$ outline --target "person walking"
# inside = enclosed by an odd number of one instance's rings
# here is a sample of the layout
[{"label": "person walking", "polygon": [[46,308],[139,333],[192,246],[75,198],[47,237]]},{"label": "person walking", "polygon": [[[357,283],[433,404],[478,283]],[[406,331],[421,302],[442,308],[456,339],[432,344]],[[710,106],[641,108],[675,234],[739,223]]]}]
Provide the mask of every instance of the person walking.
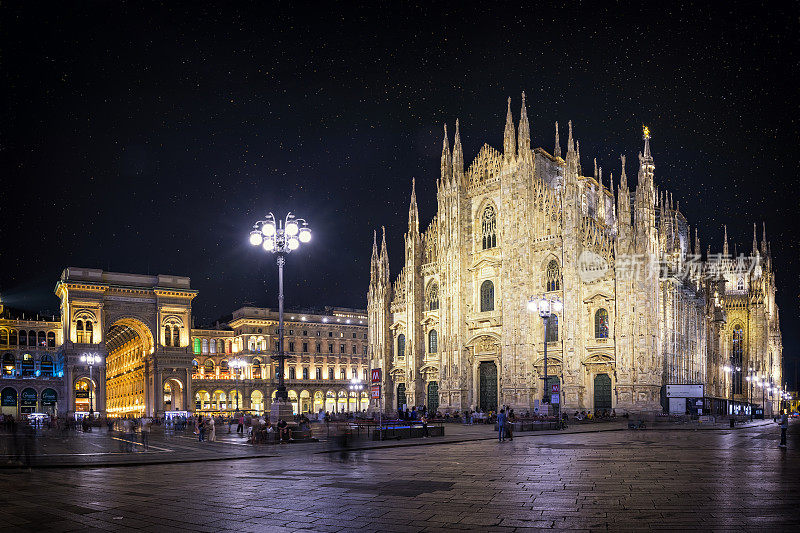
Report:
[{"label": "person walking", "polygon": [[243,435],[244,427],[244,422],[245,418],[243,412],[239,417],[238,419],[237,432],[238,433]]},{"label": "person walking", "polygon": [[216,432],[216,425],[215,420],[213,416],[211,416],[208,423],[209,425],[208,438],[208,442],[215,442]]},{"label": "person walking", "polygon": [[504,442],[505,432],[506,417],[505,410],[501,409],[499,414],[497,418],[498,428],[498,436],[499,442]]},{"label": "person walking", "polygon": [[152,423],[152,418],[146,417],[141,420],[140,434],[141,432],[141,440],[144,450],[147,451],[149,447],[149,440]]},{"label": "person walking", "polygon": [[787,446],[786,441],[787,443],[786,437],[788,426],[788,415],[785,411],[780,418],[779,426],[781,430],[781,439],[779,447],[786,448]]}]

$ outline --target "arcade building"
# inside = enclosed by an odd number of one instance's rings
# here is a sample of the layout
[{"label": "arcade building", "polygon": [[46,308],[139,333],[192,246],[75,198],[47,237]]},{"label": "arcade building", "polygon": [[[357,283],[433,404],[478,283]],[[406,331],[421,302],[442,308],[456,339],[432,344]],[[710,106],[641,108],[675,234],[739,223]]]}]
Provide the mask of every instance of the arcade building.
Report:
[{"label": "arcade building", "polygon": [[[61,317],[28,316],[0,304],[0,407],[2,414],[24,417],[37,413],[80,418],[88,414],[113,417],[189,413],[222,414],[244,411],[259,414],[269,410],[277,385],[277,367],[271,357],[277,352],[278,314],[275,310],[251,307],[235,310],[229,323],[207,328],[193,328],[191,303],[197,295],[188,277],[140,275],[71,267],[64,270],[54,290],[60,301]],[[285,311],[285,352],[290,355],[284,370],[289,396],[296,413],[326,411],[337,412],[362,410],[368,408],[367,390],[358,388],[367,379],[367,320],[365,311],[327,307],[320,313]]]}]

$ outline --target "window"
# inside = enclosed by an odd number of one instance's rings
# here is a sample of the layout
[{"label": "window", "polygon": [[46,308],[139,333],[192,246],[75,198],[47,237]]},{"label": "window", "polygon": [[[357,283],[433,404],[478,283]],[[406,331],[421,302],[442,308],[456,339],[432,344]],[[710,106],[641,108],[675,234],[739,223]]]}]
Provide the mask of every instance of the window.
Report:
[{"label": "window", "polygon": [[362,371],[362,380],[366,382],[368,378],[368,372],[366,368],[365,367]]},{"label": "window", "polygon": [[303,331],[302,335],[305,336],[309,335],[308,334],[307,330],[303,330]]},{"label": "window", "polygon": [[46,377],[50,377],[54,376],[54,365],[51,355],[44,355],[41,359],[40,364],[40,368],[41,376]]},{"label": "window", "polygon": [[742,394],[742,380],[743,370],[736,371],[737,368],[741,369],[743,365],[743,331],[741,325],[735,325],[732,333],[731,362],[733,367],[732,386],[732,390],[733,394]]},{"label": "window", "polygon": [[2,364],[2,375],[9,376],[13,376],[15,373],[15,367],[16,363],[15,360],[15,356],[11,353],[5,353],[3,357]]},{"label": "window", "polygon": [[294,342],[289,342],[289,347],[288,351],[290,352],[294,352],[295,350],[295,346]]},{"label": "window", "polygon": [[[31,354],[26,353],[22,357],[21,369],[21,373],[22,377],[33,377],[34,373],[34,360]],[[36,338],[34,334],[34,339]]]},{"label": "window", "polygon": [[429,353],[437,353],[438,347],[438,332],[434,329],[429,332],[428,337],[428,349]]},{"label": "window", "polygon": [[554,314],[551,314],[547,321],[546,334],[546,342],[558,342],[558,316]]},{"label": "window", "polygon": [[177,326],[173,326],[173,346],[178,347],[182,346],[181,345],[181,339],[180,330],[178,326],[176,325]]},{"label": "window", "polygon": [[431,282],[428,287],[426,298],[426,304],[427,310],[433,311],[439,309],[439,297],[438,284],[435,282]]},{"label": "window", "polygon": [[9,343],[12,347],[13,346],[17,345],[18,341],[17,333],[16,330],[11,330],[10,333],[9,339]]},{"label": "window", "polygon": [[486,280],[481,284],[480,289],[480,312],[494,311],[494,285],[490,280]]},{"label": "window", "polygon": [[210,353],[212,354],[216,354],[217,350],[217,345],[216,340],[212,339],[210,339],[209,343]]},{"label": "window", "polygon": [[329,368],[328,371],[328,378],[329,380],[333,380],[335,379],[334,370],[333,368]]},{"label": "window", "polygon": [[294,332],[291,328],[289,331],[289,335],[294,335]]},{"label": "window", "polygon": [[355,338],[353,339],[357,338],[357,333],[353,332],[355,333],[352,333],[352,338]]},{"label": "window", "polygon": [[[22,329],[19,333],[19,346],[27,346],[27,332]],[[78,342],[82,342],[83,330],[83,324],[80,320],[77,322],[78,336]]]},{"label": "window", "polygon": [[560,268],[557,261],[554,259],[549,262],[546,272],[546,280],[545,278],[546,291],[555,291],[560,290],[560,286],[561,276]]},{"label": "window", "polygon": [[47,333],[47,346],[51,348],[53,348],[56,346],[55,333],[51,331]]},{"label": "window", "polygon": [[368,355],[368,350],[367,346],[363,346],[363,354],[364,356]]},{"label": "window", "polygon": [[316,343],[315,350],[316,348],[316,353],[320,353],[321,351],[321,343]]},{"label": "window", "polygon": [[352,368],[351,373],[352,379],[357,379],[358,377],[358,373],[356,368]]},{"label": "window", "polygon": [[333,336],[333,332],[329,331],[328,334],[329,337],[332,337]]},{"label": "window", "polygon": [[[28,345],[34,347],[37,345],[37,335],[35,331],[29,331],[28,334]],[[89,323],[87,321],[87,327]]]},{"label": "window", "polygon": [[207,359],[204,363],[204,374],[208,375],[210,374],[214,374],[215,367],[214,363],[212,359]]},{"label": "window", "polygon": [[363,337],[366,341],[367,337],[367,334],[365,333],[364,332]]},{"label": "window", "polygon": [[737,288],[739,291],[743,291],[745,289],[744,280],[741,276],[738,280]]},{"label": "window", "polygon": [[303,342],[302,345],[302,349],[303,353],[307,353],[308,351],[308,344],[307,342]]},{"label": "window", "polygon": [[405,355],[405,336],[404,334],[400,334],[397,338],[397,345],[396,356],[399,357],[404,357]]},{"label": "window", "polygon": [[344,344],[340,344],[340,353],[342,354],[346,353],[345,349],[345,345]]},{"label": "window", "polygon": [[206,338],[202,339],[202,352],[203,354],[207,354],[208,352],[208,339],[204,339]]},{"label": "window", "polygon": [[164,339],[165,337],[164,344],[166,346],[171,346],[172,344],[172,331],[170,326],[165,324],[164,329]]},{"label": "window", "polygon": [[195,354],[197,354],[201,353],[201,340],[198,338],[194,338],[193,343],[193,350]]},{"label": "window", "polygon": [[340,379],[343,381],[347,380],[346,379],[346,371],[343,367],[341,370],[340,368]]},{"label": "window", "polygon": [[321,336],[321,332],[320,331],[316,331],[316,336],[319,336],[317,337]]},{"label": "window", "polygon": [[93,341],[93,324],[92,322],[87,320],[85,323],[85,342],[88,343],[92,343]]},{"label": "window", "polygon": [[353,355],[357,355],[357,347],[358,346],[354,345],[352,347],[352,353]]},{"label": "window", "polygon": [[296,378],[296,371],[294,367],[290,367],[289,370],[289,379],[291,380],[295,380]]},{"label": "window", "polygon": [[316,368],[316,379],[318,380],[322,380],[322,369],[320,368]]},{"label": "window", "polygon": [[331,343],[329,343],[328,346],[328,352],[330,353],[334,353],[334,345]]},{"label": "window", "polygon": [[46,341],[45,332],[43,331],[39,331],[37,337],[37,346],[42,347],[46,347],[47,345]]},{"label": "window", "polygon": [[302,379],[304,380],[308,380],[309,378],[309,372],[308,368],[303,368],[302,371]]},{"label": "window", "polygon": [[256,358],[252,360],[252,374],[254,379],[261,379],[261,363],[260,359]]},{"label": "window", "polygon": [[606,309],[602,308],[596,311],[595,316],[595,338],[608,338],[609,333],[608,320],[608,313]]},{"label": "window", "polygon": [[484,210],[481,218],[482,238],[482,247],[484,250],[496,247],[496,216],[494,208],[492,205],[488,205]]},{"label": "window", "polygon": [[8,345],[9,339],[9,335],[7,330],[1,330],[0,333],[0,345],[4,346]]}]

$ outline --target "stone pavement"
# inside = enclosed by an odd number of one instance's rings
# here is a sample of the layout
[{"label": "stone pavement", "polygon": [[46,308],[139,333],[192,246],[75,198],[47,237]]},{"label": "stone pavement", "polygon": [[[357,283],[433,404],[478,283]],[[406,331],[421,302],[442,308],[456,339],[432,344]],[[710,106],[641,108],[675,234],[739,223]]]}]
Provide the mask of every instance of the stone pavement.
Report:
[{"label": "stone pavement", "polygon": [[796,530],[800,527],[800,464],[797,460],[800,423],[792,421],[788,449],[777,448],[779,432],[773,424],[730,431],[613,431],[528,437],[500,444],[493,440],[322,454],[289,453],[281,457],[113,468],[0,470],[0,524],[3,531],[86,531],[435,531],[458,530],[507,531],[547,528],[578,530]]}]

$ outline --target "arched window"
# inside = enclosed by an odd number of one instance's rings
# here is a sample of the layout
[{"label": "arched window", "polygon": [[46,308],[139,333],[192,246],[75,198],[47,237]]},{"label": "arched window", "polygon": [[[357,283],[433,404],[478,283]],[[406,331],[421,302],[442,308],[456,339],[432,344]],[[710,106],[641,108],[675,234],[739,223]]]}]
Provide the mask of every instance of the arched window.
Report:
[{"label": "arched window", "polygon": [[0,330],[0,345],[6,346],[9,342],[9,337],[8,330]]},{"label": "arched window", "polygon": [[489,280],[485,280],[480,287],[480,312],[493,311],[494,309],[494,287],[493,283]]},{"label": "arched window", "polygon": [[492,205],[488,205],[484,210],[481,218],[482,240],[482,249],[488,249],[496,247],[496,216],[494,208]]},{"label": "arched window", "polygon": [[545,278],[546,291],[556,291],[561,289],[561,274],[559,264],[554,258],[548,264],[546,272],[546,280]]},{"label": "arched window", "polygon": [[309,378],[309,369],[304,367],[302,370],[302,379],[304,380],[308,380]]},{"label": "arched window", "polygon": [[37,335],[35,331],[29,331],[28,334],[28,345],[33,347],[37,345]]},{"label": "arched window", "polygon": [[[77,341],[79,343],[84,343],[84,325],[82,320],[77,320],[75,325]],[[23,337],[27,338],[24,331],[20,331],[20,344],[23,344]]]},{"label": "arched window", "polygon": [[551,314],[547,320],[546,337],[546,342],[558,342],[558,316],[555,314]]},{"label": "arched window", "polygon": [[194,374],[197,374],[199,371],[199,364],[197,360],[198,359],[193,359],[192,364],[192,370]]},{"label": "arched window", "polygon": [[37,346],[40,347],[46,347],[47,345],[46,339],[46,335],[44,331],[39,331],[37,335]]},{"label": "arched window", "polygon": [[52,358],[50,355],[43,355],[40,362],[40,372],[42,377],[52,377],[54,374],[54,366]]},{"label": "arched window", "polygon": [[53,348],[56,346],[56,342],[55,333],[51,331],[47,333],[47,346],[51,348]]},{"label": "arched window", "polygon": [[17,331],[12,329],[10,332],[9,343],[9,345],[14,346],[16,346],[18,342]]},{"label": "arched window", "polygon": [[404,357],[405,355],[405,336],[404,334],[400,334],[397,338],[397,347],[396,356],[399,357]]},{"label": "arched window", "polygon": [[341,368],[340,371],[340,380],[345,381],[346,381],[346,370],[343,368]]},{"label": "arched window", "polygon": [[216,354],[217,350],[216,351],[217,344],[215,339],[211,339],[209,342],[210,352],[212,354]]},{"label": "arched window", "polygon": [[208,352],[208,339],[204,338],[202,340],[202,352],[203,354],[207,354]]},{"label": "arched window", "polygon": [[732,381],[733,394],[742,394],[742,379],[743,371],[741,370],[737,371],[736,368],[742,369],[743,365],[743,330],[741,325],[735,325],[732,334],[731,358],[733,368],[734,366]]},{"label": "arched window", "polygon": [[165,325],[164,328],[165,339],[164,344],[166,346],[171,346],[172,344],[172,339],[171,328],[169,325]]},{"label": "arched window", "polygon": [[84,342],[88,343],[92,343],[93,341],[93,324],[91,321],[87,320],[85,323],[85,337],[84,335],[85,340]]},{"label": "arched window", "polygon": [[426,305],[427,309],[431,311],[439,309],[439,296],[438,283],[432,281],[428,286],[426,297]]},{"label": "arched window", "polygon": [[205,375],[214,374],[215,372],[215,365],[213,360],[211,359],[207,359],[204,363],[204,371]]},{"label": "arched window", "polygon": [[296,370],[294,367],[290,367],[289,370],[289,379],[291,380],[295,380],[296,378]]},{"label": "arched window", "polygon": [[173,333],[172,338],[173,346],[177,347],[181,347],[180,328],[176,325],[174,326],[173,327]]},{"label": "arched window", "polygon": [[255,357],[252,361],[252,371],[253,379],[261,379],[261,363],[260,359],[256,358]]},{"label": "arched window", "polygon": [[743,291],[745,288],[744,280],[741,276],[738,280],[737,288],[739,291]]},{"label": "arched window", "polygon": [[226,353],[230,354],[231,352],[232,354],[232,342],[233,341],[229,340],[226,343]]},{"label": "arched window", "polygon": [[602,338],[608,338],[609,333],[608,320],[608,313],[606,309],[602,308],[596,311],[595,316],[595,338],[599,339]]},{"label": "arched window", "polygon": [[195,354],[197,354],[201,353],[201,340],[198,338],[194,338],[193,341],[193,350]]},{"label": "arched window", "polygon": [[429,353],[437,353],[438,349],[438,332],[434,329],[429,332],[428,337],[428,349]]}]

